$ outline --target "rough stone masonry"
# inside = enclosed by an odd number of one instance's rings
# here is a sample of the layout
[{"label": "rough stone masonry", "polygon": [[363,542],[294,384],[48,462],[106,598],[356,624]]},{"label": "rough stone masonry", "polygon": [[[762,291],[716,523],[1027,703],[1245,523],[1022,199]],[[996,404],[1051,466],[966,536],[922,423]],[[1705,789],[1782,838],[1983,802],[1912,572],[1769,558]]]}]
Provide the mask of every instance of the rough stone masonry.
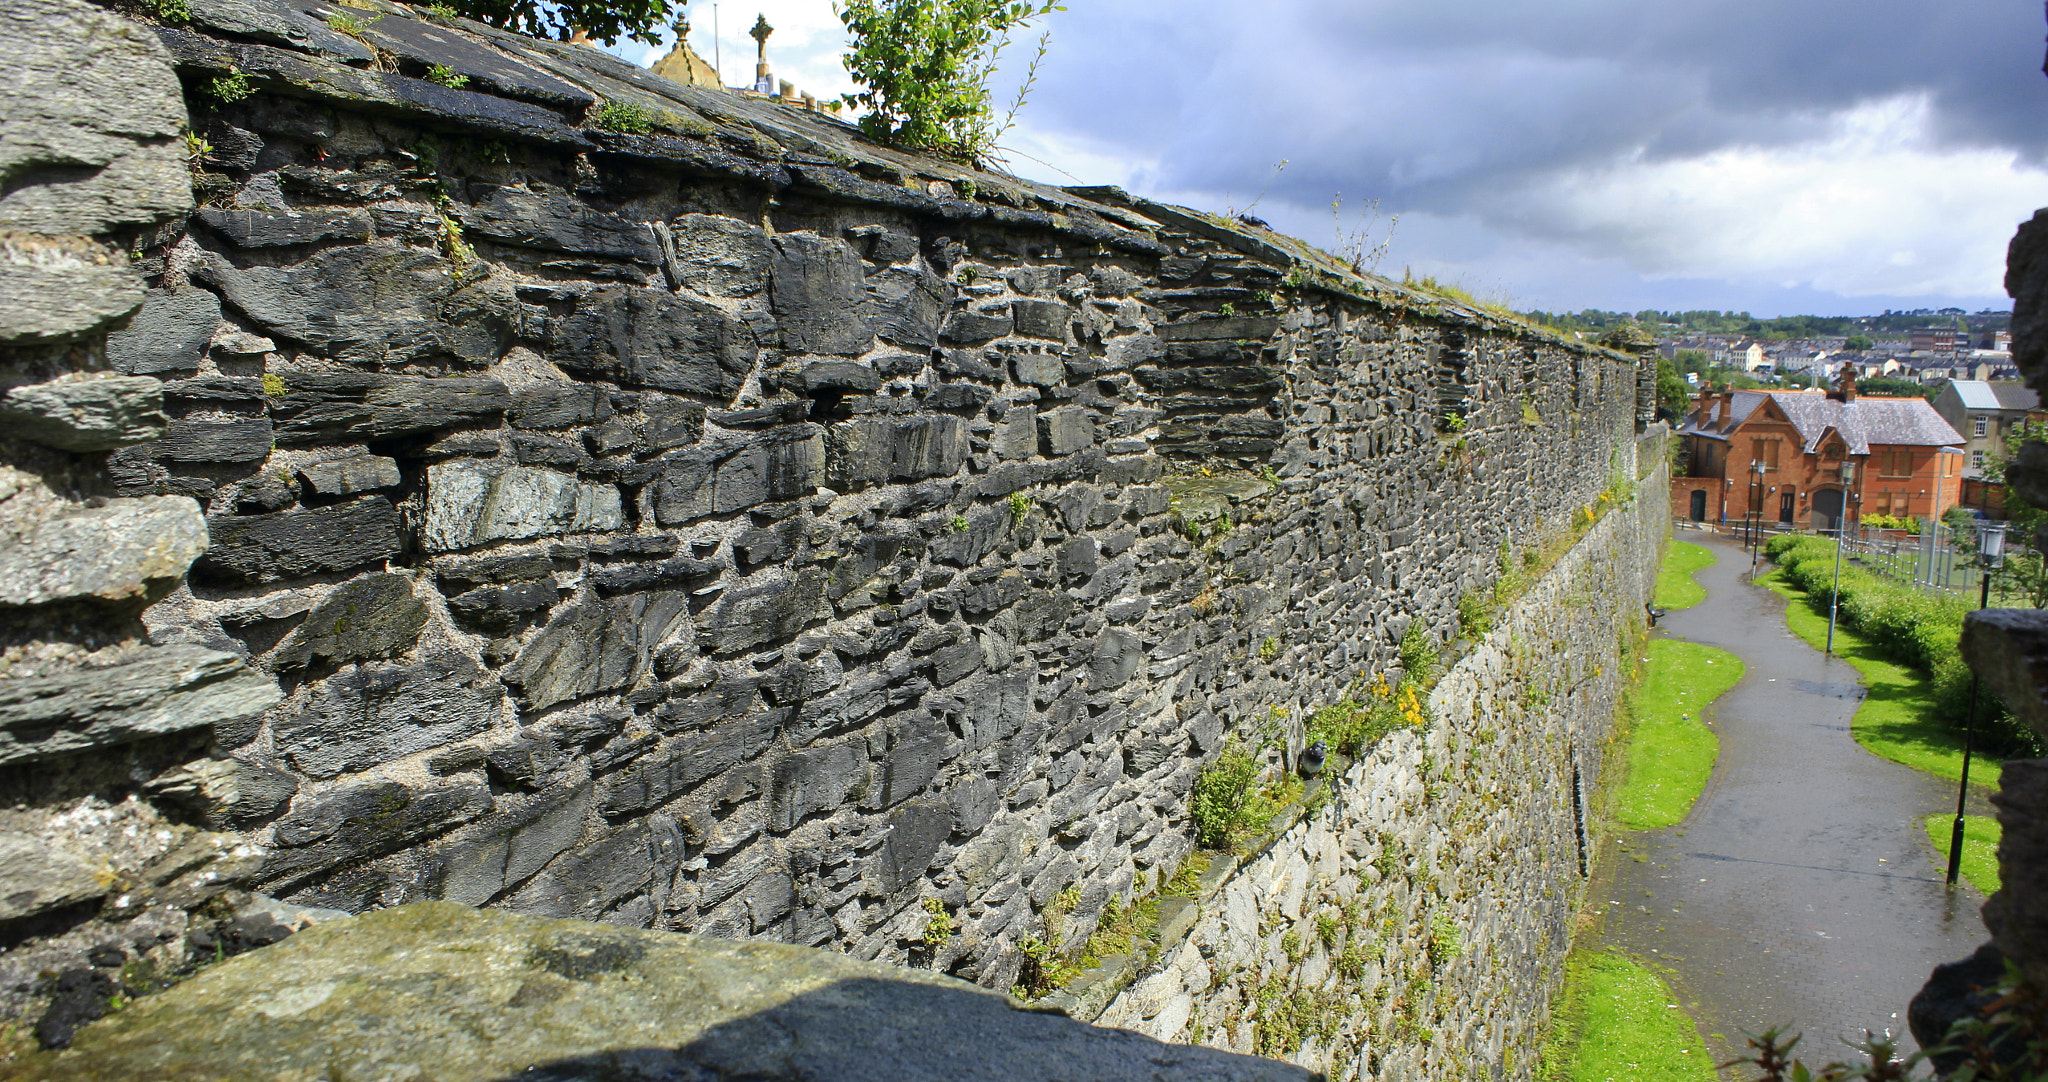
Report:
[{"label": "rough stone masonry", "polygon": [[[625,925],[824,946],[1009,988],[1055,897],[1074,898],[1066,934],[1085,934],[1108,903],[1154,890],[1191,850],[1185,799],[1198,770],[1232,735],[1271,730],[1286,770],[1307,714],[1395,662],[1409,627],[1448,640],[1458,603],[1637,465],[1639,363],[1346,269],[1287,237],[1104,189],[1056,189],[866,144],[850,127],[784,103],[673,84],[593,50],[524,38],[381,0],[190,0],[179,19],[67,0],[8,0],[4,46],[22,77],[0,93],[6,305],[0,305],[0,568],[0,848],[0,1004],[31,1018],[53,994],[43,971],[100,972],[173,954],[253,905],[357,912],[426,898]],[[934,904],[955,931],[929,943]]]}]

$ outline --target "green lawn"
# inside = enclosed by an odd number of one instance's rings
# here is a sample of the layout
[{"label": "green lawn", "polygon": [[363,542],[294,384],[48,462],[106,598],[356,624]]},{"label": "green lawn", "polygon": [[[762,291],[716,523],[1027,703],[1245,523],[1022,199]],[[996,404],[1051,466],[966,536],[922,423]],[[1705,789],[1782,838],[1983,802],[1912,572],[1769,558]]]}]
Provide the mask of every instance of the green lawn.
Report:
[{"label": "green lawn", "polygon": [[[1910,667],[1886,659],[1853,630],[1838,622],[1835,633],[1836,653],[1858,670],[1868,694],[1851,721],[1856,741],[1875,754],[1953,782],[1961,779],[1962,737],[1934,717],[1928,705],[1931,696],[1927,681]],[[1806,593],[1781,580],[1779,571],[1774,569],[1755,580],[1787,598],[1786,615],[1790,629],[1816,649],[1824,649],[1828,622],[1826,612],[1817,610],[1808,602]],[[1996,787],[1985,780],[1997,778],[2002,761],[1978,751],[1972,763],[1973,784],[1989,792]]]},{"label": "green lawn", "polygon": [[[1987,896],[2000,888],[1996,850],[2000,837],[2000,827],[1994,817],[1966,815],[1961,873],[1981,893]],[[1929,839],[1935,851],[1937,866],[1946,874],[1949,845],[1954,821],[1952,813],[1926,817],[1925,824]]]},{"label": "green lawn", "polygon": [[1660,975],[1619,953],[1575,951],[1568,961],[1564,993],[1538,1069],[1539,1082],[1716,1082],[1714,1063],[1695,1024]]},{"label": "green lawn", "polygon": [[1715,559],[1711,551],[1701,545],[1674,540],[1670,544],[1660,569],[1656,584],[1654,605],[1671,611],[1697,605],[1706,598],[1705,590],[1693,577],[1694,572],[1713,564]]},{"label": "green lawn", "polygon": [[1661,638],[1650,642],[1645,679],[1633,701],[1634,723],[1628,746],[1626,780],[1615,797],[1615,820],[1631,830],[1661,829],[1682,822],[1705,786],[1718,753],[1718,738],[1703,720],[1703,710],[1742,678],[1745,666],[1734,654],[1706,645]]}]

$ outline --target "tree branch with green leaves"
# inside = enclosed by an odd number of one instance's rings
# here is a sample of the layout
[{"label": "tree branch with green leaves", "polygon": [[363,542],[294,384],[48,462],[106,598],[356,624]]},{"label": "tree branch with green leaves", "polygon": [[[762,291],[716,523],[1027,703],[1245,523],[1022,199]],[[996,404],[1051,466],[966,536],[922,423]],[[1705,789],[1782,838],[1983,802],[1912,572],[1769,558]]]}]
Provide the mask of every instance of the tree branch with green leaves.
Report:
[{"label": "tree branch with green leaves", "polygon": [[[1035,78],[1039,59],[1034,59],[1016,101],[998,124],[987,83],[1013,32],[1031,20],[1064,7],[1048,0],[842,0],[835,9],[851,35],[852,45],[843,62],[862,91],[843,97],[847,105],[868,110],[859,122],[864,133],[881,142],[965,160],[977,160],[989,154],[1020,108]],[[1043,59],[1046,41],[1041,37],[1037,58]]]}]

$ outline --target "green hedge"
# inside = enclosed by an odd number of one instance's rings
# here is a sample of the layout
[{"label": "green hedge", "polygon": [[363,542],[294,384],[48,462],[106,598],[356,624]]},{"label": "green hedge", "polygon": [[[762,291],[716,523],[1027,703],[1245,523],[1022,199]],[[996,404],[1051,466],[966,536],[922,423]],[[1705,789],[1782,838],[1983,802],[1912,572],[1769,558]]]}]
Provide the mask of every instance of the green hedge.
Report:
[{"label": "green hedge", "polygon": [[[1971,674],[1958,652],[1963,619],[1971,607],[1963,597],[1932,595],[1878,576],[1846,560],[1840,565],[1838,617],[1889,659],[1912,667],[1929,676],[1937,715],[1953,728],[1962,729],[1967,716]],[[1787,581],[1807,593],[1815,609],[1826,612],[1836,589],[1835,542],[1821,537],[1787,534],[1771,539],[1765,551],[1780,566]],[[2006,755],[2042,753],[2033,731],[2013,717],[1996,697],[1985,693],[1978,704],[1989,749]]]}]

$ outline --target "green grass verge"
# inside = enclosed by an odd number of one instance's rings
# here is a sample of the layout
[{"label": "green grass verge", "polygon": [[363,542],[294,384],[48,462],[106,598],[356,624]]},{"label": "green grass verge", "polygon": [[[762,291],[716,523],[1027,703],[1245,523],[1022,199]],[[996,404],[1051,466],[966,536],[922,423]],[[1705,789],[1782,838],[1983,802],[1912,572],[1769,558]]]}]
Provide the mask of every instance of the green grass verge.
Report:
[{"label": "green grass verge", "polygon": [[1673,540],[1669,546],[1657,577],[1654,605],[1665,610],[1675,610],[1693,606],[1706,599],[1705,589],[1693,577],[1694,573],[1713,564],[1715,559],[1711,551],[1701,545]]},{"label": "green grass verge", "polygon": [[[1999,824],[1992,816],[1966,816],[1961,873],[1979,892],[1987,896],[2000,888],[1996,851],[2001,835]],[[1952,813],[1926,817],[1925,826],[1934,851],[1937,865],[1945,875],[1954,819]]]},{"label": "green grass verge", "polygon": [[1666,982],[1655,972],[1619,953],[1575,951],[1567,962],[1565,990],[1535,1076],[1541,1082],[1716,1082],[1714,1063],[1694,1022],[1677,1001]]},{"label": "green grass verge", "polygon": [[1627,778],[1614,798],[1615,822],[1631,830],[1653,830],[1675,825],[1684,819],[1707,783],[1718,753],[1718,738],[1702,719],[1702,710],[1742,679],[1745,669],[1739,658],[1729,652],[1701,644],[1659,638],[1649,643],[1645,680],[1632,701],[1634,722],[1627,751]]},{"label": "green grass verge", "polygon": [[[1855,741],[1876,755],[1954,782],[1961,778],[1962,737],[1934,716],[1930,682],[1909,667],[1884,658],[1868,641],[1838,621],[1835,633],[1835,652],[1857,670],[1868,693],[1853,717],[1852,728]],[[1806,593],[1781,580],[1781,572],[1774,569],[1755,580],[1788,599],[1786,611],[1789,628],[1815,649],[1825,649],[1828,622],[1826,613],[1814,610]],[[2003,761],[1978,752],[1972,765],[1973,787],[1989,792],[1996,788],[1977,779],[1996,779]]]}]

